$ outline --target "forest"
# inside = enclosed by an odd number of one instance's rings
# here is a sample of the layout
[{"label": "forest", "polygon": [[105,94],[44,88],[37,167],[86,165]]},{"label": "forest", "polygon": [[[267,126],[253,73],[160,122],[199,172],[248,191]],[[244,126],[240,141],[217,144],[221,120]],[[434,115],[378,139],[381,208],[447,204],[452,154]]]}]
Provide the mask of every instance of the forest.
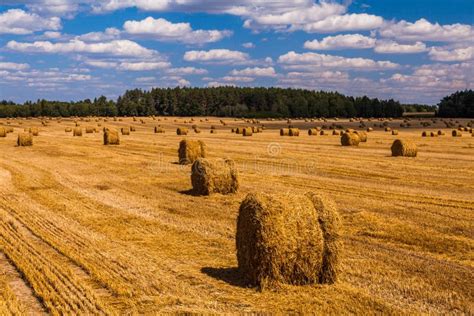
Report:
[{"label": "forest", "polygon": [[[181,116],[216,116],[239,117],[400,117],[405,112],[434,112],[437,107],[415,104],[403,104],[392,99],[388,100],[380,100],[376,98],[346,96],[336,92],[313,91],[300,89],[229,87],[197,88],[155,88],[149,91],[145,91],[140,89],[128,90],[116,100],[109,100],[103,96],[93,99],[67,102],[42,100],[28,101],[23,104],[16,104],[10,101],[0,101],[0,117],[30,117],[47,116],[58,117],[81,116],[141,116],[158,115]],[[439,115],[462,116],[472,114],[472,91],[458,92],[462,96],[444,98],[441,104]],[[467,102],[471,105],[463,105]]]}]

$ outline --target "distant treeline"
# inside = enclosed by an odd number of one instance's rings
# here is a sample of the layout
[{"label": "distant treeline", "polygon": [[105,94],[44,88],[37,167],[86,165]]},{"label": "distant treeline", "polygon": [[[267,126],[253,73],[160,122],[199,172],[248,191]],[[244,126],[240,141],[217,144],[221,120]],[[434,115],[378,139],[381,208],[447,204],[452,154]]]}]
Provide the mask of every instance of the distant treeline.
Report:
[{"label": "distant treeline", "polygon": [[149,91],[145,91],[138,89],[126,91],[124,95],[114,101],[102,96],[93,100],[88,99],[76,102],[65,102],[41,100],[34,102],[28,101],[21,105],[6,101],[0,101],[0,117],[27,117],[50,116],[58,117],[81,116],[147,116],[151,115],[196,116],[262,117],[400,117],[405,112],[414,112],[435,111],[434,107],[413,104],[409,105],[403,105],[394,100],[382,100],[365,97],[348,97],[336,92],[313,91],[298,89],[221,87],[209,88],[156,88]]},{"label": "distant treeline", "polygon": [[474,91],[470,90],[466,90],[464,91],[459,91],[453,94],[442,99],[439,105],[438,116],[443,117],[459,117],[474,118]]}]

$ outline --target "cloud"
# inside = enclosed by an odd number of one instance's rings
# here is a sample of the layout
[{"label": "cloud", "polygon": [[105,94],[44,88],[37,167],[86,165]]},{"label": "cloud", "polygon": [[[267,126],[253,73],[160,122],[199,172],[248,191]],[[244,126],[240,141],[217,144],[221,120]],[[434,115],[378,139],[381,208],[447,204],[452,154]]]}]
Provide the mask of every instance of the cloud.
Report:
[{"label": "cloud", "polygon": [[347,34],[343,35],[332,36],[326,37],[320,41],[316,40],[310,41],[306,41],[303,48],[314,50],[333,50],[350,48],[355,49],[359,49],[374,48],[376,41],[376,39],[364,36],[360,34]]},{"label": "cloud", "polygon": [[329,33],[345,31],[370,30],[376,29],[382,26],[384,21],[380,16],[365,14],[357,14],[335,15],[327,17],[323,20],[311,23],[303,24],[299,26],[293,26],[290,30],[303,30],[309,33]]},{"label": "cloud", "polygon": [[255,44],[254,44],[251,42],[247,42],[242,44],[243,47],[248,49],[255,48]]},{"label": "cloud", "polygon": [[377,42],[374,50],[378,53],[398,54],[417,53],[426,52],[428,47],[422,42],[417,41],[416,43],[412,44],[400,44],[394,41],[381,40],[377,40]]},{"label": "cloud", "polygon": [[431,60],[437,61],[450,62],[459,62],[473,60],[474,58],[474,46],[468,47],[455,48],[443,47],[432,47],[429,52],[429,56]]},{"label": "cloud", "polygon": [[249,59],[249,55],[245,53],[237,51],[234,51],[226,49],[214,49],[207,51],[189,51],[184,54],[184,60],[191,62],[231,62],[229,63],[246,61]]},{"label": "cloud", "polygon": [[169,74],[178,75],[203,75],[208,73],[209,72],[205,69],[192,67],[182,67],[180,68],[173,68],[167,69],[167,73]]},{"label": "cloud", "polygon": [[256,79],[255,78],[242,76],[226,76],[222,78],[223,81],[228,82],[252,82]]},{"label": "cloud", "polygon": [[233,76],[239,76],[258,77],[276,77],[276,73],[274,68],[272,67],[262,68],[256,67],[254,68],[247,68],[240,70],[233,70],[229,73]]},{"label": "cloud", "polygon": [[24,70],[29,68],[30,67],[28,64],[24,63],[3,62],[0,62],[0,70]]},{"label": "cloud", "polygon": [[99,54],[104,54],[118,56],[133,56],[150,57],[157,54],[157,52],[146,48],[130,40],[116,40],[108,42],[98,43],[89,43],[79,40],[72,40],[68,42],[54,43],[47,41],[37,41],[32,43],[28,43],[13,41],[9,41],[6,46],[7,48],[11,50],[29,53],[40,53],[59,54],[76,53]]},{"label": "cloud", "polygon": [[101,42],[114,40],[119,39],[121,32],[121,31],[116,28],[110,27],[112,28],[108,28],[103,32],[92,32],[77,36],[74,38],[77,40],[88,42]]},{"label": "cloud", "polygon": [[61,29],[61,20],[57,17],[45,18],[38,15],[34,13],[29,13],[24,11],[20,9],[11,9],[7,11],[0,13],[0,34],[15,34],[20,35],[31,34],[38,31],[49,30],[57,30]]},{"label": "cloud", "polygon": [[348,69],[365,71],[382,70],[390,70],[398,68],[398,64],[388,61],[375,61],[371,59],[361,58],[349,58],[338,56],[313,53],[307,53],[299,54],[292,51],[280,56],[278,60],[279,63],[284,65],[285,69],[304,69],[302,70],[323,68],[334,69]]},{"label": "cloud", "polygon": [[83,62],[87,65],[99,68],[108,69],[115,69],[121,71],[148,71],[167,68],[171,66],[170,62],[160,61],[162,62],[140,61],[114,61],[92,60],[86,60]]},{"label": "cloud", "polygon": [[392,38],[409,41],[424,41],[447,42],[457,42],[474,38],[474,32],[472,26],[463,24],[441,25],[437,23],[433,24],[422,18],[413,23],[408,22],[403,20],[397,23],[387,23],[379,30],[379,34],[383,37]]},{"label": "cloud", "polygon": [[232,31],[225,30],[221,31],[217,30],[193,30],[189,23],[172,23],[162,18],[156,19],[148,16],[146,19],[139,21],[126,21],[123,27],[125,32],[131,35],[135,35],[145,37],[151,39],[160,41],[181,42],[189,44],[200,44],[216,42],[221,40],[224,38],[232,35]]}]

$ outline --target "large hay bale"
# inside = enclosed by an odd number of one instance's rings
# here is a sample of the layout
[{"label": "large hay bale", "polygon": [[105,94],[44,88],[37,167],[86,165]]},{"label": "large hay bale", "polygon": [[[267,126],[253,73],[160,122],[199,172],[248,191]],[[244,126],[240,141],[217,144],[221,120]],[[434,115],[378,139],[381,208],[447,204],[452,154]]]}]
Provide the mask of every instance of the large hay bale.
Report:
[{"label": "large hay bale", "polygon": [[7,132],[5,128],[4,127],[0,127],[0,137],[5,137],[7,136]]},{"label": "large hay bale", "polygon": [[280,131],[280,136],[289,136],[290,130],[289,128],[281,128]]},{"label": "large hay bale", "polygon": [[397,139],[393,143],[391,147],[392,155],[393,156],[416,157],[417,155],[417,148],[416,144],[410,141]]},{"label": "large hay bale", "polygon": [[188,129],[186,128],[180,127],[178,128],[177,129],[177,135],[187,135],[188,133]]},{"label": "large hay bale", "polygon": [[455,137],[462,137],[462,135],[461,131],[457,130],[453,130],[452,132],[452,136]]},{"label": "large hay bale", "polygon": [[94,127],[86,127],[85,131],[87,135],[88,134],[94,133],[95,129]]},{"label": "large hay bale", "polygon": [[342,244],[340,237],[340,220],[335,206],[333,202],[321,195],[310,193],[304,195],[287,193],[270,195],[250,193],[245,199],[240,207],[237,223],[236,244],[239,270],[247,282],[262,289],[280,283],[298,285],[317,283],[333,283],[337,280]]},{"label": "large hay bale", "polygon": [[360,140],[360,142],[367,142],[367,133],[363,131],[355,131],[354,133],[358,135]]},{"label": "large hay bale", "polygon": [[30,128],[29,129],[29,133],[33,135],[31,136],[37,136],[39,135],[39,131],[38,128],[34,127]]},{"label": "large hay bale", "polygon": [[182,140],[179,145],[178,153],[179,159],[179,163],[183,165],[190,164],[194,163],[198,158],[206,158],[207,152],[207,148],[204,142],[199,140],[200,141],[188,140]]},{"label": "large hay bale", "polygon": [[313,136],[317,136],[319,133],[317,129],[313,128],[314,129],[309,129],[308,131],[308,135]]},{"label": "large hay bale", "polygon": [[130,135],[130,128],[128,127],[124,127],[120,129],[122,130],[121,131],[122,135]]},{"label": "large hay bale", "polygon": [[82,136],[82,128],[80,127],[75,127],[73,131],[73,136],[80,137]]},{"label": "large hay bale", "polygon": [[120,140],[118,131],[116,130],[107,129],[104,133],[104,145],[118,145],[120,144]]},{"label": "large hay bale", "polygon": [[358,146],[361,140],[360,139],[359,135],[358,135],[354,133],[349,133],[345,132],[341,137],[341,145],[344,146]]},{"label": "large hay bale", "polygon": [[198,158],[193,164],[192,169],[191,180],[193,188],[193,193],[201,195],[208,195],[214,193],[228,194],[236,192],[239,188],[238,173],[233,161],[229,159],[219,159],[211,160],[203,158]]},{"label": "large hay bale", "polygon": [[33,144],[33,138],[31,133],[19,133],[18,136],[17,142],[17,146],[32,146]]},{"label": "large hay bale", "polygon": [[252,136],[253,134],[253,129],[251,127],[247,127],[243,129],[242,135],[245,136]]},{"label": "large hay bale", "polygon": [[290,128],[289,131],[289,136],[299,136],[300,132],[298,128]]}]

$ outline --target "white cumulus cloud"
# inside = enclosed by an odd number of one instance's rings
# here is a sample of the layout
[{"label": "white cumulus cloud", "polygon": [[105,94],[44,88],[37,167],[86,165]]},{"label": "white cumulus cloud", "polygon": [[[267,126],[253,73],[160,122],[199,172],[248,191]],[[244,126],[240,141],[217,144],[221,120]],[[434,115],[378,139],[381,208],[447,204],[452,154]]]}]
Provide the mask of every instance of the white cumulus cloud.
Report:
[{"label": "white cumulus cloud", "polygon": [[226,49],[214,49],[207,51],[189,51],[184,54],[184,60],[192,62],[240,62],[248,60],[249,58],[248,54],[238,51],[234,51]]},{"label": "white cumulus cloud", "polygon": [[422,42],[418,41],[412,44],[401,44],[394,41],[386,40],[378,40],[375,47],[375,52],[379,53],[398,54],[419,53],[428,51],[426,45]]},{"label": "white cumulus cloud", "polygon": [[0,34],[16,34],[18,35],[31,34],[38,31],[49,30],[57,30],[61,29],[61,21],[59,17],[54,17],[48,18],[42,17],[34,13],[28,13],[23,10],[19,9],[11,9],[4,12],[0,13]]},{"label": "white cumulus cloud", "polygon": [[351,48],[354,49],[359,49],[374,48],[376,41],[376,39],[358,34],[343,34],[345,35],[329,36],[324,38],[320,41],[316,40],[310,41],[306,41],[303,48],[314,50],[331,50]]}]

